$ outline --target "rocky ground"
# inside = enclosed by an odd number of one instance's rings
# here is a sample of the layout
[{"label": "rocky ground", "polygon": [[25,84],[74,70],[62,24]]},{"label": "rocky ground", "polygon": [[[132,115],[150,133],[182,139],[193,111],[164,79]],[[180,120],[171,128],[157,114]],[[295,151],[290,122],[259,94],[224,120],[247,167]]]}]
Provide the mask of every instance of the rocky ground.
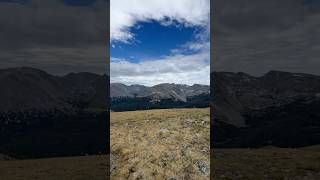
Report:
[{"label": "rocky ground", "polygon": [[112,112],[111,115],[111,169],[111,179],[168,179],[172,180],[177,179],[209,179],[210,173],[210,164],[209,160],[210,156],[209,144],[210,140],[209,135],[210,125],[209,108],[201,109],[194,108],[192,109],[174,109],[154,110],[123,112]]}]

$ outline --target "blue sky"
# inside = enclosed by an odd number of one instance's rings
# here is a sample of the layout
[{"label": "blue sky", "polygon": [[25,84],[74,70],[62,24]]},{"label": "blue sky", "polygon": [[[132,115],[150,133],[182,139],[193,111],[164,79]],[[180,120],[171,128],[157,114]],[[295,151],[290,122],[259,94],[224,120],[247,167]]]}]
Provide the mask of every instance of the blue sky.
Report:
[{"label": "blue sky", "polygon": [[174,1],[166,0],[155,0],[151,1],[141,0],[134,1],[124,0],[111,0],[110,31],[111,40],[110,44],[111,60],[111,82],[118,82],[126,84],[141,84],[149,86],[162,83],[195,84],[209,84],[210,69],[209,48],[209,0],[201,0],[197,1],[191,0],[178,0]]},{"label": "blue sky", "polygon": [[120,41],[113,42],[111,48],[111,56],[118,58],[127,59],[133,62],[137,62],[146,59],[155,59],[160,58],[171,53],[172,49],[180,48],[181,45],[191,41],[195,40],[195,34],[200,31],[198,27],[185,27],[178,23],[176,25],[166,26],[161,25],[159,22],[153,20],[146,22],[139,22],[133,27],[129,30],[134,34],[134,39],[132,39],[131,43],[124,43]]},{"label": "blue sky", "polygon": [[35,0],[0,0],[2,17],[5,29],[0,35],[5,39],[10,39],[2,46],[6,48],[15,48],[15,52],[2,50],[1,67],[11,67],[18,63],[24,66],[31,66],[45,70],[51,74],[63,75],[70,72],[81,72],[110,73],[111,82],[119,82],[127,84],[135,84],[152,85],[161,83],[200,84],[209,84],[209,13],[210,9],[209,0],[110,0],[110,37],[111,53],[110,72],[107,71],[106,55],[103,37],[106,30],[106,0],[51,0],[47,1]]}]

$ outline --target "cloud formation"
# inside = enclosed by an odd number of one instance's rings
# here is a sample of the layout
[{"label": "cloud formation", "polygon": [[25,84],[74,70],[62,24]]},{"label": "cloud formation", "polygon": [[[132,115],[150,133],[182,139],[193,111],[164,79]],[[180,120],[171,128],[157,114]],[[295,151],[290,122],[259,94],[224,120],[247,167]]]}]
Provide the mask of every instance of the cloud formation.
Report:
[{"label": "cloud formation", "polygon": [[216,20],[213,25],[214,31],[211,32],[214,38],[216,46],[212,46],[215,57],[213,63],[213,70],[220,71],[245,72],[254,75],[259,76],[271,70],[278,70],[316,74],[320,74],[319,68],[320,64],[319,58],[320,56],[320,2],[313,0],[245,0],[241,1],[235,0],[216,0],[214,3],[214,17]]},{"label": "cloud formation", "polygon": [[76,72],[85,71],[99,73],[106,73],[107,65],[106,44],[107,22],[107,5],[106,0],[91,1],[93,3],[85,6],[74,6],[68,5],[59,0],[29,0],[27,1],[12,1],[0,2],[0,21],[1,25],[0,36],[0,68],[27,66],[43,69],[53,74],[65,74],[71,72]]},{"label": "cloud formation", "polygon": [[112,57],[110,67],[111,75],[111,82],[118,82],[128,84],[141,84],[149,86],[162,83],[197,84],[209,84],[210,69],[209,38],[209,24],[210,0],[200,0],[196,1],[192,0],[132,0],[129,4],[127,0],[111,0],[110,29],[111,43],[115,42],[130,43],[134,40],[135,36],[130,30],[139,22],[156,21],[164,26],[176,26],[176,25],[188,27],[201,27],[202,31],[196,34],[193,41],[182,44],[175,49],[171,49],[171,53],[156,59],[141,59],[138,63],[134,63],[129,60]]},{"label": "cloud formation", "polygon": [[129,61],[121,59],[111,59],[111,82],[119,82],[127,84],[140,84],[150,86],[157,84],[164,83],[168,83],[187,84],[191,85],[196,84],[209,84],[210,67],[209,65],[209,51],[197,53],[190,55],[185,55],[179,54],[175,55],[171,55],[163,58],[150,60],[145,60],[138,63],[133,63]]},{"label": "cloud formation", "polygon": [[116,41],[127,42],[134,38],[134,34],[130,33],[130,28],[134,26],[138,22],[153,20],[157,21],[166,26],[171,25],[176,22],[177,22],[186,26],[207,26],[209,23],[209,13],[210,11],[209,0],[143,0],[111,0],[110,5],[110,31],[111,41]]}]

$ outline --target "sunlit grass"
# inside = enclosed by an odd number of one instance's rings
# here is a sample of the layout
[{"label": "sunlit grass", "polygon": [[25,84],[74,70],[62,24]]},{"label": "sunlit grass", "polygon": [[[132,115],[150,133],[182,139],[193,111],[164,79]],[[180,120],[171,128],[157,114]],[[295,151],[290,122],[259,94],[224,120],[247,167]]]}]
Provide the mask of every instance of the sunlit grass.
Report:
[{"label": "sunlit grass", "polygon": [[176,109],[154,110],[123,112],[111,112],[111,153],[112,165],[111,169],[112,175],[112,179],[135,179],[137,178],[144,179],[209,179],[210,166],[209,159],[210,155],[209,146],[209,130],[210,126],[209,109]]}]

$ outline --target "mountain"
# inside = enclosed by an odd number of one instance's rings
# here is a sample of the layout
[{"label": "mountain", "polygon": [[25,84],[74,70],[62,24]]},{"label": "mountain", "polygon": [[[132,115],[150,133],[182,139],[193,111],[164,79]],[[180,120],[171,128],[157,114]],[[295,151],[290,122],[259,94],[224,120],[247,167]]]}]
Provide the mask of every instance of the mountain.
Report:
[{"label": "mountain", "polygon": [[172,84],[166,83],[160,84],[150,87],[145,86],[141,85],[132,85],[128,86],[120,83],[112,83],[110,87],[111,106],[111,110],[116,111],[140,110],[145,109],[173,108],[192,107],[209,107],[210,86],[206,85],[195,84],[191,86],[182,84]]},{"label": "mountain", "polygon": [[0,93],[0,153],[20,158],[61,156],[69,155],[94,154],[106,151],[106,137],[102,134],[106,134],[106,125],[108,98],[108,77],[105,75],[99,75],[91,73],[71,73],[64,76],[55,76],[38,69],[26,67],[18,68],[0,69],[0,82],[1,86]]},{"label": "mountain", "polygon": [[[107,81],[106,76],[103,76],[91,73],[71,73],[62,77],[50,75],[44,71],[32,68],[25,67],[21,68],[13,68],[0,70],[0,81],[1,85],[0,94],[0,112],[13,111],[25,111],[33,109],[47,111],[55,109],[62,111],[74,111],[78,108],[80,108],[79,104],[86,104],[88,108],[92,106],[96,98],[102,99],[107,97]],[[106,109],[106,103],[100,104],[100,108]],[[101,97],[96,97],[99,93]]]},{"label": "mountain", "polygon": [[221,72],[215,72],[211,74],[213,97],[213,127],[217,131],[213,132],[214,140],[213,144],[218,147],[259,146],[274,145],[284,147],[292,147],[319,144],[320,140],[320,76],[300,73],[295,73],[276,71],[271,71],[260,77],[256,77],[243,73]]},{"label": "mountain", "polygon": [[132,85],[128,86],[120,83],[111,83],[110,90],[110,96],[113,97],[150,97],[158,99],[174,98],[175,99],[183,102],[187,101],[187,97],[189,97],[204,94],[209,94],[210,88],[208,85],[205,85],[195,84],[191,86],[182,84],[173,84],[166,83],[160,84],[150,87],[145,86],[141,85]]}]

